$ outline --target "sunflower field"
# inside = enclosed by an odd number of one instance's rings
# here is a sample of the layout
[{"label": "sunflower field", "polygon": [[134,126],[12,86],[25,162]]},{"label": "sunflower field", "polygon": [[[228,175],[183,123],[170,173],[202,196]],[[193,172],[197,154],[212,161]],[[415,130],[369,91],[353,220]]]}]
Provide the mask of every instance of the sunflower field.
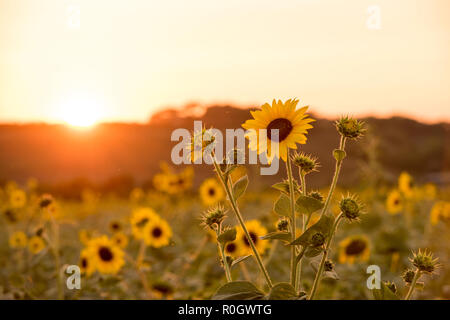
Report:
[{"label": "sunflower field", "polygon": [[[280,169],[286,178],[271,186],[254,188],[248,174],[249,166],[236,162],[242,150],[234,150],[222,161],[214,157],[214,139],[205,139],[200,145],[200,156],[209,150],[215,160],[209,167],[209,176],[199,184],[194,183],[196,168],[194,164],[180,167],[162,161],[159,172],[152,177],[152,186],[132,188],[128,197],[101,194],[86,188],[76,200],[43,192],[37,180],[31,179],[24,185],[9,180],[0,188],[0,299],[312,299],[450,299],[449,243],[450,237],[450,187],[431,183],[416,183],[414,177],[405,171],[400,174],[395,184],[346,188],[339,185],[342,163],[353,155],[345,149],[349,143],[358,144],[366,132],[365,123],[350,117],[343,117],[335,122],[339,145],[324,145],[333,160],[333,173],[327,186],[316,190],[309,187],[315,173],[321,170],[320,159],[302,152],[302,145],[308,144],[308,133],[314,129],[314,120],[307,113],[307,107],[297,108],[298,100],[274,101],[252,112],[242,127],[248,130],[248,150],[266,154],[269,161],[280,158]],[[209,129],[205,129],[193,135],[203,139]],[[194,160],[196,151],[193,144],[188,148]],[[277,140],[272,139],[271,130],[278,130]],[[266,129],[268,134],[261,136],[259,129]]]}]

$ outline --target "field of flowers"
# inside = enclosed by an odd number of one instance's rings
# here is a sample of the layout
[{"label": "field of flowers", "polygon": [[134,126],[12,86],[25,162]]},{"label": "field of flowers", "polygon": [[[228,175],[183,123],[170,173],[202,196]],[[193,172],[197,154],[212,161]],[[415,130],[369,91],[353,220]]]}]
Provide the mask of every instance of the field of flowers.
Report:
[{"label": "field of flowers", "polygon": [[[98,194],[91,190],[84,190],[78,200],[65,199],[42,192],[38,181],[31,178],[25,186],[10,181],[0,188],[0,299],[338,299],[450,299],[449,243],[450,237],[450,189],[430,183],[417,184],[408,172],[400,173],[397,185],[344,189],[339,186],[340,167],[349,155],[345,150],[346,141],[356,140],[365,133],[364,123],[345,116],[336,122],[336,135],[341,135],[340,146],[328,146],[336,165],[334,176],[330,177],[330,186],[320,190],[309,190],[308,183],[320,168],[320,159],[291,149],[307,142],[307,133],[315,124],[306,114],[306,108],[296,109],[297,100],[263,105],[242,127],[249,129],[278,129],[280,141],[276,154],[267,153],[269,158],[281,157],[280,170],[286,170],[285,180],[256,192],[246,187],[252,183],[246,173],[247,167],[236,163],[240,150],[233,151],[224,163],[211,165],[211,175],[198,186],[194,185],[195,166],[176,167],[163,162],[151,188],[134,188],[127,198]],[[81,270],[80,289],[68,287],[73,272],[66,271],[75,264]],[[255,140],[262,137],[249,136],[249,148],[262,152],[261,145]],[[201,152],[214,144],[214,138],[202,143]],[[195,134],[204,137],[206,129]]]}]

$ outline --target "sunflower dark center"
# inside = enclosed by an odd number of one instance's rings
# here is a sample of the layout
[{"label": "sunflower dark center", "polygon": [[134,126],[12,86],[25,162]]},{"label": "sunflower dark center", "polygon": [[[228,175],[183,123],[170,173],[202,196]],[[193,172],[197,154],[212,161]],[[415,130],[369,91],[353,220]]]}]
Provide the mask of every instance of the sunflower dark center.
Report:
[{"label": "sunflower dark center", "polygon": [[162,233],[163,233],[161,229],[162,228],[156,227],[154,228],[153,228],[152,232],[152,236],[156,238],[157,238],[161,237]]},{"label": "sunflower dark center", "polygon": [[232,253],[236,251],[236,245],[233,243],[228,243],[226,246],[226,250],[228,253]]},{"label": "sunflower dark center", "polygon": [[348,246],[347,246],[345,251],[347,255],[356,255],[360,254],[366,249],[366,245],[365,241],[358,239],[351,241]]},{"label": "sunflower dark center", "polygon": [[394,201],[394,205],[398,205],[400,202],[400,200],[399,199],[395,199]]},{"label": "sunflower dark center", "polygon": [[210,196],[214,196],[215,194],[215,189],[213,188],[209,188],[208,193]]},{"label": "sunflower dark center", "polygon": [[99,251],[98,252],[100,257],[103,261],[107,261],[108,262],[112,260],[113,260],[113,254],[111,250],[107,247],[100,247]]},{"label": "sunflower dark center", "polygon": [[[255,233],[250,231],[249,233],[250,237],[255,245],[256,245],[258,241],[258,237]],[[244,241],[247,246],[250,246],[250,244],[247,238],[248,237],[244,237]]]},{"label": "sunflower dark center", "polygon": [[120,228],[119,224],[117,223],[113,223],[112,225],[112,229],[115,230],[119,230]]},{"label": "sunflower dark center", "polygon": [[84,257],[81,261],[82,268],[86,268],[88,264],[86,257],[85,259]]},{"label": "sunflower dark center", "polygon": [[280,142],[286,139],[291,132],[293,128],[292,124],[288,119],[282,118],[277,118],[270,122],[268,126],[267,127],[267,135],[270,140],[272,140],[272,130],[278,130],[278,141]]}]

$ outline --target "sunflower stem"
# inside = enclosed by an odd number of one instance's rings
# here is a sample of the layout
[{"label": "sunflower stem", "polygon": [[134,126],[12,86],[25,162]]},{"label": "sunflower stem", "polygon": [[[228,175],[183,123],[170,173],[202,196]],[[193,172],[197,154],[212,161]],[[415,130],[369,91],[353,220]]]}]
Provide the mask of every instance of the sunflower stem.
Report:
[{"label": "sunflower stem", "polygon": [[410,299],[415,288],[417,282],[420,277],[420,271],[417,267],[417,270],[416,270],[412,281],[410,285],[410,287],[404,299],[405,300],[410,300]]},{"label": "sunflower stem", "polygon": [[[289,186],[290,210],[291,208],[291,241],[294,241],[296,237],[296,226],[295,203],[295,195],[293,179],[292,168],[289,149],[287,149],[287,157],[286,166],[288,178]],[[290,281],[291,284],[295,289],[296,283],[297,270],[296,265],[296,246],[292,244],[291,248],[291,252],[290,269],[291,270]]]},{"label": "sunflower stem", "polygon": [[[301,251],[302,255],[298,255],[297,258],[298,259],[297,264],[297,273],[296,278],[295,289],[298,293],[300,291],[301,287],[302,264],[302,258],[306,247],[301,249],[303,250]],[[304,172],[299,168],[299,174],[301,185],[302,193],[305,197],[307,195],[306,186],[306,181]],[[305,231],[307,223],[308,223],[311,215],[309,215],[305,220],[305,215],[303,215],[302,218],[302,233]]]},{"label": "sunflower stem", "polygon": [[[336,163],[334,175],[332,181],[329,192],[326,199],[324,206],[321,213],[321,217],[327,210],[329,205],[335,189],[339,175],[341,168],[343,160],[337,160],[336,158]],[[343,136],[341,136],[339,150],[340,150],[344,151],[345,147],[346,138]]]},{"label": "sunflower stem", "polygon": [[228,197],[228,200],[243,230],[250,245],[256,260],[263,274],[267,284],[269,288],[273,288],[272,282],[268,273],[259,254],[251,237],[245,225],[244,221],[240,212],[233,194],[225,178],[222,173],[219,165],[218,165],[214,155],[212,155],[214,167],[225,190]]},{"label": "sunflower stem", "polygon": [[343,213],[340,213],[336,218],[333,224],[330,235],[327,240],[325,249],[322,256],[319,267],[316,274],[309,298],[309,300],[313,300],[314,296],[316,292],[321,279],[321,277],[328,254],[331,243],[340,221],[343,217]]},{"label": "sunflower stem", "polygon": [[[217,240],[222,260],[224,267],[225,273],[227,280],[227,282],[232,282],[232,278],[230,270],[230,267],[227,258],[225,254],[225,246],[218,241]],[[220,223],[216,231],[217,236],[218,238],[221,233],[221,231],[222,227]]]}]

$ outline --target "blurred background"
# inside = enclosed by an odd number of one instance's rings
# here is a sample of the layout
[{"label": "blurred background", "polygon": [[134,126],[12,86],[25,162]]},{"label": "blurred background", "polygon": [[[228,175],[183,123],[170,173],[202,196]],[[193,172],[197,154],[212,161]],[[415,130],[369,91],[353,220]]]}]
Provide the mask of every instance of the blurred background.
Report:
[{"label": "blurred background", "polygon": [[1,0],[0,8],[0,181],[15,180],[22,182],[33,176],[44,184],[99,184],[123,183],[129,186],[145,184],[158,169],[160,160],[168,161],[172,144],[168,142],[172,130],[180,127],[192,129],[194,119],[202,119],[206,125],[221,128],[238,128],[250,116],[246,108],[253,108],[273,99],[299,98],[319,120],[305,149],[319,156],[325,170],[316,178],[318,187],[327,182],[329,155],[321,146],[335,143],[330,120],[346,114],[369,119],[371,130],[365,150],[357,149],[354,163],[347,163],[347,184],[382,171],[365,172],[362,178],[354,175],[356,165],[368,159],[379,160],[386,170],[382,179],[394,179],[401,170],[408,170],[421,179],[441,183],[448,182],[449,156],[450,72],[450,4],[445,0],[419,0],[379,1],[351,0],[340,2],[329,0],[242,1],[215,2],[196,0],[187,2],[179,0],[163,2],[152,1],[60,0]]}]

